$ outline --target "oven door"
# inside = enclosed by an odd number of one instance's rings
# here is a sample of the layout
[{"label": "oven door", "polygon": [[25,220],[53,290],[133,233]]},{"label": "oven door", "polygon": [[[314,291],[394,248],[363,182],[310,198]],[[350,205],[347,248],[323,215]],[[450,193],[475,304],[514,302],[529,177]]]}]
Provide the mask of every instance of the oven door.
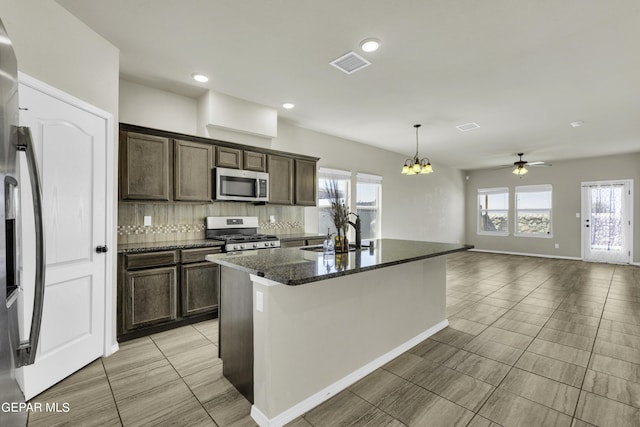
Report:
[{"label": "oven door", "polygon": [[222,168],[215,168],[215,190],[214,199],[219,200],[261,202],[268,202],[268,173]]}]

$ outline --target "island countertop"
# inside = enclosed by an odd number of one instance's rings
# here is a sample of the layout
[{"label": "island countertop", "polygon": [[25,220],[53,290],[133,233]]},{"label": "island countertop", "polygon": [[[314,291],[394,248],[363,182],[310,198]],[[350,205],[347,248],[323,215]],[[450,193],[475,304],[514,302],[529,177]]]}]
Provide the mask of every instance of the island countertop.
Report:
[{"label": "island countertop", "polygon": [[327,254],[296,248],[287,248],[249,251],[212,255],[207,255],[206,260],[247,272],[283,284],[293,286],[395,265],[472,249],[473,245],[390,239],[380,239],[374,241],[373,251],[368,248],[341,254]]}]

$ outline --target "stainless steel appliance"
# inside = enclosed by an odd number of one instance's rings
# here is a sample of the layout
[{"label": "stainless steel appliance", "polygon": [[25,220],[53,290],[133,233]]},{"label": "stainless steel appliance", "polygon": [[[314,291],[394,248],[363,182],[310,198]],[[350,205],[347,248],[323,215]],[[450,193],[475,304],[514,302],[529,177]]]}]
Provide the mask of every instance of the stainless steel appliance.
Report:
[{"label": "stainless steel appliance", "polygon": [[[40,331],[44,289],[44,235],[41,204],[41,188],[33,146],[29,129],[18,126],[18,96],[17,63],[10,39],[0,20],[0,182],[4,183],[4,191],[0,191],[0,220],[5,226],[0,229],[0,426],[26,426],[27,413],[24,407],[24,397],[15,379],[16,368],[34,363]],[[30,185],[19,181],[19,176],[17,172],[17,151],[25,151],[32,189],[35,223],[36,249],[36,284],[34,292],[34,303],[30,333],[27,341],[21,342],[18,323],[18,298],[23,289],[18,274],[21,263],[21,251],[19,213],[19,185]]]},{"label": "stainless steel appliance", "polygon": [[264,202],[269,202],[269,173],[233,169],[223,168],[214,168],[214,199],[218,200],[227,201]]},{"label": "stainless steel appliance", "polygon": [[207,217],[205,236],[208,239],[214,239],[226,242],[223,248],[225,252],[249,250],[264,249],[271,249],[280,247],[280,241],[278,237],[273,235],[260,234],[257,232],[259,223],[257,217]]}]

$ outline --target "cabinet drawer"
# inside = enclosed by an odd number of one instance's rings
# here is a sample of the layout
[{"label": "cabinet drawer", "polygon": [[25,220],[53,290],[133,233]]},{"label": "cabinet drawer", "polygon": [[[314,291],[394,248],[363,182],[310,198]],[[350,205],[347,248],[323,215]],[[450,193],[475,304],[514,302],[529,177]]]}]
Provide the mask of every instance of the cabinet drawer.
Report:
[{"label": "cabinet drawer", "polygon": [[160,251],[158,252],[152,252],[136,254],[126,254],[125,259],[126,269],[136,269],[170,265],[178,263],[178,256],[177,251]]},{"label": "cabinet drawer", "polygon": [[206,247],[208,248],[186,249],[181,251],[181,263],[185,264],[187,263],[204,262],[207,255],[221,253],[221,247]]},{"label": "cabinet drawer", "polygon": [[299,247],[305,246],[305,240],[287,240],[285,241],[281,241],[281,246],[282,248]]}]

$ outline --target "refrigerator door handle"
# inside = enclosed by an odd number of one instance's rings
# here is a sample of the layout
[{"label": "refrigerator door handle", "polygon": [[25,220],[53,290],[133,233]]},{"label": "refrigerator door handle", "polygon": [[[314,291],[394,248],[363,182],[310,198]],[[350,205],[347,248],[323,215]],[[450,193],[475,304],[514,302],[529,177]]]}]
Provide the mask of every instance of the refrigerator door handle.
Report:
[{"label": "refrigerator door handle", "polygon": [[18,137],[17,150],[25,152],[32,191],[35,225],[36,261],[35,286],[31,327],[28,340],[21,343],[17,350],[17,365],[22,366],[34,364],[39,339],[42,319],[45,282],[45,248],[44,223],[42,201],[42,187],[31,132],[29,127],[17,127]]}]

